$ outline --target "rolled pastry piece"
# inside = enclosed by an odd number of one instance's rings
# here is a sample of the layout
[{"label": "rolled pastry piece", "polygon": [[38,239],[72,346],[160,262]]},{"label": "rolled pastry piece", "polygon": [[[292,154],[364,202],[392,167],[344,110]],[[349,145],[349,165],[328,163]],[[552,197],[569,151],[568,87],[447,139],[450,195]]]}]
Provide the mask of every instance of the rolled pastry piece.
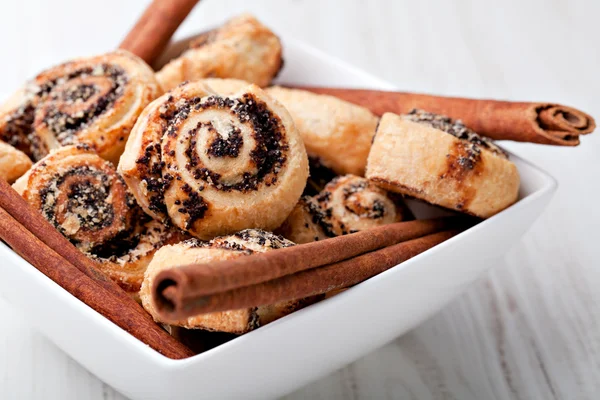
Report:
[{"label": "rolled pastry piece", "polygon": [[203,314],[178,321],[164,321],[156,311],[152,299],[151,290],[156,276],[163,270],[183,265],[221,261],[281,248],[292,246],[292,242],[271,233],[254,229],[248,229],[229,236],[219,237],[207,242],[191,239],[175,245],[164,247],[157,251],[146,272],[140,293],[142,304],[157,322],[192,329],[200,329],[241,334],[257,328],[318,300],[321,297],[314,297],[253,308]]},{"label": "rolled pastry piece", "polygon": [[326,215],[324,211],[313,197],[307,196],[303,196],[298,202],[284,223],[274,232],[297,244],[307,243],[324,239],[335,236],[333,232],[333,227]]},{"label": "rolled pastry piece", "polygon": [[96,150],[101,157],[116,163],[123,150],[130,131],[143,108],[162,93],[152,69],[139,58],[123,50],[93,57],[76,59],[44,71],[15,94],[0,110],[0,139],[27,153],[35,160],[41,159],[52,149],[73,144],[87,144]]},{"label": "rolled pastry piece", "polygon": [[316,198],[325,215],[326,219],[331,225],[332,232],[336,235],[342,235],[408,219],[412,217],[405,206],[400,196],[386,191],[367,179],[352,175],[344,175],[336,178],[326,185],[324,189]]},{"label": "rolled pastry piece", "polygon": [[454,121],[447,117],[414,109],[411,113],[401,116],[389,113],[384,114],[379,125],[368,160],[366,176],[378,185],[388,190],[414,197],[436,205],[485,218],[492,216],[517,201],[520,180],[517,168],[508,158],[507,153],[493,143],[490,139],[480,136],[465,126],[459,121]]},{"label": "rolled pastry piece", "polygon": [[133,130],[118,167],[142,208],[156,219],[167,221],[201,239],[207,239],[249,228],[272,230],[281,225],[300,197],[308,175],[308,161],[302,141],[286,109],[255,85],[251,85],[232,96],[219,96],[202,82],[193,82],[178,87],[155,101],[144,110]]},{"label": "rolled pastry piece", "polygon": [[279,38],[271,31],[252,16],[245,14],[232,19],[220,27],[203,34],[190,43],[190,48],[181,55],[164,66],[156,75],[164,90],[169,90],[185,81],[193,81],[209,77],[241,79],[262,86],[267,86],[277,74],[283,65],[282,48]]},{"label": "rolled pastry piece", "polygon": [[32,165],[30,158],[26,154],[12,146],[4,142],[0,141],[0,178],[4,179],[10,183],[12,183],[26,172]]},{"label": "rolled pastry piece", "polygon": [[127,235],[134,230],[136,220],[139,213],[133,197],[122,178],[118,175],[111,163],[99,157],[88,145],[65,146],[54,151],[38,162],[24,175],[16,181],[13,187],[59,231],[81,250],[87,252],[92,252],[106,243]]},{"label": "rolled pastry piece", "polygon": [[139,291],[145,270],[154,252],[165,244],[179,241],[185,239],[180,232],[148,218],[136,204],[133,196],[111,163],[99,157],[92,149],[85,145],[63,147],[53,151],[33,166],[27,173],[17,180],[13,187],[59,231],[84,253],[100,263],[100,269],[119,284],[122,288],[131,293]]},{"label": "rolled pastry piece", "polygon": [[125,153],[121,158],[118,167],[120,173],[129,185],[139,204],[147,214],[158,220],[169,221],[164,202],[164,191],[167,184],[162,177],[163,164],[160,150],[161,133],[166,131],[169,120],[174,117],[178,111],[175,98],[191,97],[195,95],[204,96],[216,93],[222,96],[229,96],[249,86],[246,81],[235,79],[207,78],[194,83],[194,92],[190,91],[188,86],[174,89],[146,109],[140,117],[140,125],[127,143]]},{"label": "rolled pastry piece", "polygon": [[233,95],[249,86],[251,84],[248,82],[243,80],[237,79],[210,78],[206,78],[199,81],[206,85],[214,92],[222,96],[228,96]]},{"label": "rolled pastry piece", "polygon": [[155,220],[142,216],[136,225],[132,234],[114,241],[110,241],[86,254],[91,258],[100,263],[100,269],[115,281],[127,292],[132,295],[139,301],[138,295],[146,269],[157,250],[166,245],[178,243],[190,237],[179,230],[165,225]]},{"label": "rolled pastry piece", "polygon": [[370,147],[378,122],[378,117],[365,108],[327,95],[320,95],[301,90],[278,87],[270,87],[267,92],[281,102],[289,111],[304,141],[309,156],[319,158],[321,163],[334,171],[339,175],[350,174],[363,176]]}]

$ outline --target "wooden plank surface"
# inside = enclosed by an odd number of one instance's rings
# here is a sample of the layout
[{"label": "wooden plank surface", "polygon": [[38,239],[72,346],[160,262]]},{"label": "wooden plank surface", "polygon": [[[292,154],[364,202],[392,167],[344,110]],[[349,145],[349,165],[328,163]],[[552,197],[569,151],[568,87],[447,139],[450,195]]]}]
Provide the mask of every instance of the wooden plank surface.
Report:
[{"label": "wooden plank surface", "polygon": [[[374,398],[407,399],[593,399],[600,394],[600,236],[596,230],[600,224],[600,134],[584,138],[579,148],[555,148],[511,143],[506,147],[549,171],[560,183],[559,191],[548,209],[516,248],[466,293],[415,330],[341,370],[290,395],[287,399]],[[562,102],[579,107],[600,119],[600,50],[599,1],[518,0],[492,1],[433,1],[290,0],[284,1],[204,0],[177,34],[181,37],[244,11],[251,11],[273,29],[304,41],[397,84],[401,89],[444,94]],[[0,93],[8,94],[40,69],[70,57],[107,51],[116,45],[145,5],[145,0],[106,0],[99,2],[71,0],[0,2],[2,71]],[[0,399],[124,399],[120,394],[98,380],[33,330],[26,319],[0,298]]]}]

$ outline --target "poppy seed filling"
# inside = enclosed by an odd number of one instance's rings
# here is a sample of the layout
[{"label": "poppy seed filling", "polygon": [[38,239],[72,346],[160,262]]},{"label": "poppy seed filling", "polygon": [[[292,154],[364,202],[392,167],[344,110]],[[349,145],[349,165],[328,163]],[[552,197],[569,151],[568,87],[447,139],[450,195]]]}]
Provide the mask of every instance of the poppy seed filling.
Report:
[{"label": "poppy seed filling", "polygon": [[[81,228],[88,231],[96,231],[111,225],[115,217],[113,205],[106,201],[110,194],[111,178],[99,170],[86,166],[71,168],[66,174],[56,175],[50,183],[40,191],[40,195],[42,206],[42,213],[59,231],[63,231],[56,217],[57,206],[56,202],[61,191],[66,190],[67,203],[63,212],[77,217]],[[74,176],[85,177],[64,187],[65,181]]]},{"label": "poppy seed filling", "polygon": [[468,141],[472,144],[473,152],[480,154],[481,150],[479,147],[484,148],[501,157],[508,158],[508,154],[494,143],[491,139],[478,134],[464,125],[461,120],[453,120],[446,116],[432,113],[417,109],[414,109],[407,114],[402,116],[406,120],[427,125],[447,133],[459,139]]},{"label": "poppy seed filling", "polygon": [[[125,71],[120,67],[109,64],[102,64],[97,66],[83,68],[62,77],[49,82],[41,86],[37,95],[41,97],[44,110],[43,121],[54,134],[62,145],[72,144],[77,132],[84,129],[98,117],[108,111],[117,99],[123,95],[128,80]],[[98,99],[86,109],[80,110],[73,114],[63,111],[61,105],[69,105],[86,102],[95,95],[99,95]],[[104,77],[110,81],[110,88],[102,94],[101,89],[92,83],[87,83],[85,78],[93,78],[100,76]],[[82,83],[62,90],[61,86],[76,78],[81,79]]]},{"label": "poppy seed filling", "polygon": [[[263,183],[267,186],[274,184],[280,171],[284,166],[286,161],[285,151],[289,148],[285,139],[285,132],[280,120],[268,109],[267,105],[250,94],[245,94],[239,99],[235,99],[212,96],[202,99],[195,98],[185,104],[180,110],[167,129],[166,133],[173,137],[177,137],[177,129],[188,117],[190,112],[210,109],[225,110],[234,116],[242,123],[249,123],[252,128],[252,136],[256,144],[248,154],[257,171],[253,174],[249,173],[244,173],[239,181],[231,184],[223,182],[220,174],[210,170],[203,165],[196,145],[201,127],[206,125],[209,130],[215,128],[204,122],[186,132],[185,137],[187,143],[185,154],[188,161],[185,167],[192,172],[195,179],[202,180],[208,184],[220,190],[246,192],[258,190],[259,185]],[[216,138],[205,151],[213,157],[238,157],[240,149],[243,144],[243,139],[239,128],[233,127],[226,140],[218,133]]]}]

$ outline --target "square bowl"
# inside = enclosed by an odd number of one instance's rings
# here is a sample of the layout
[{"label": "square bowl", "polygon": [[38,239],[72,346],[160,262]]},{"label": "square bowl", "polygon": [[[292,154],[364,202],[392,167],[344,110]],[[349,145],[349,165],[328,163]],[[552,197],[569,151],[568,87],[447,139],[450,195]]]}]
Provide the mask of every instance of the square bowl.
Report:
[{"label": "square bowl", "polygon": [[[199,355],[183,360],[171,360],[154,351],[72,296],[0,242],[0,292],[8,301],[28,315],[36,328],[87,369],[125,395],[134,399],[193,398],[270,398],[288,393],[372,351],[414,327],[440,309],[489,267],[500,260],[509,248],[515,244],[541,213],[556,190],[556,181],[545,172],[518,157],[510,155],[522,176],[518,203],[443,243],[338,295],[299,311]],[[298,42],[284,38],[286,65],[278,81],[295,84],[393,89],[392,85]],[[411,207],[418,217],[428,217],[433,210],[411,202]]]}]

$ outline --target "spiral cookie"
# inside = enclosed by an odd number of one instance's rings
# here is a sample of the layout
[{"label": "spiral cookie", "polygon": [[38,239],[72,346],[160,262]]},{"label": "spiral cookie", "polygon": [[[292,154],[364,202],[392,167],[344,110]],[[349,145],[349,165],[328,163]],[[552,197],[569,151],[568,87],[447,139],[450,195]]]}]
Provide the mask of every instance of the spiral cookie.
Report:
[{"label": "spiral cookie", "polygon": [[327,219],[330,223],[332,232],[336,235],[342,235],[382,225],[405,220],[409,215],[399,196],[385,191],[366,179],[351,175],[337,177],[326,185],[324,189],[316,198]]},{"label": "spiral cookie", "polygon": [[320,95],[301,90],[278,87],[267,88],[266,92],[281,102],[289,111],[304,141],[309,156],[318,158],[321,164],[331,169],[339,175],[348,174],[363,176],[372,139],[374,135],[378,121],[377,117],[367,109],[327,95]]},{"label": "spiral cookie", "polygon": [[290,313],[319,299],[321,297],[313,297],[306,299],[286,302],[253,308],[204,314],[192,317],[179,321],[163,321],[154,308],[151,296],[151,290],[155,277],[163,270],[181,265],[186,265],[200,263],[208,263],[232,259],[251,254],[290,246],[294,243],[268,232],[252,229],[248,229],[229,236],[215,238],[209,242],[205,242],[193,239],[171,246],[166,246],[157,251],[146,272],[140,295],[144,307],[153,317],[156,321],[186,328],[227,332],[241,334],[249,331]]},{"label": "spiral cookie", "polygon": [[[155,219],[165,221],[169,220],[164,203],[164,191],[166,184],[162,177],[163,164],[160,150],[161,133],[167,129],[167,122],[177,114],[177,104],[171,99],[194,96],[185,85],[184,88],[176,88],[147,108],[140,117],[140,125],[126,145],[125,153],[121,158],[118,168],[135,195],[139,205],[150,215]],[[205,96],[216,93],[222,96],[229,96],[251,85],[245,81],[233,79],[207,78],[194,83],[196,96]],[[155,118],[156,112],[160,112],[160,118]]]},{"label": "spiral cookie", "polygon": [[303,144],[287,111],[254,84],[232,96],[225,97],[212,93],[209,87],[201,82],[194,82],[181,86],[157,99],[143,112],[133,130],[118,168],[144,210],[155,218],[167,221],[199,238],[206,239],[251,227],[272,230],[283,222],[300,197],[308,175],[307,157]]},{"label": "spiral cookie", "polygon": [[318,202],[313,197],[307,196],[303,196],[298,202],[288,217],[280,227],[275,232],[297,244],[307,243],[324,239],[335,236],[333,232],[333,226]]},{"label": "spiral cookie", "polygon": [[88,144],[97,151],[100,156],[115,163],[123,150],[130,131],[138,116],[146,105],[161,94],[161,90],[150,67],[137,57],[125,51],[118,51],[95,57],[78,59],[55,67],[41,73],[23,89],[13,96],[0,113],[0,139],[25,152],[36,160],[41,159],[52,149],[67,145],[82,143]]},{"label": "spiral cookie", "polygon": [[84,253],[100,262],[100,269],[108,275],[128,291],[133,292],[139,290],[145,269],[153,252],[164,244],[171,243],[181,237],[177,231],[166,228],[158,222],[150,221],[136,204],[133,196],[110,162],[103,160],[86,145],[64,146],[54,151],[37,163],[12,186],[59,231]]},{"label": "spiral cookie", "polygon": [[492,216],[516,201],[519,187],[519,176],[516,166],[508,159],[508,155],[489,139],[478,135],[458,121],[453,121],[447,117],[419,110],[415,110],[407,115],[400,116],[389,113],[384,114],[380,122],[369,156],[366,177],[388,190],[412,196],[437,205],[485,218]]},{"label": "spiral cookie", "polygon": [[0,178],[4,179],[10,183],[11,183],[21,176],[32,166],[32,162],[26,154],[10,145],[0,141]]},{"label": "spiral cookie", "polygon": [[282,58],[282,48],[278,37],[251,15],[241,15],[229,21],[219,28],[209,31],[190,43],[190,48],[179,57],[173,60],[162,68],[156,75],[164,90],[168,90],[185,81],[193,81],[208,77],[229,78],[241,79],[262,86],[267,86],[279,71],[283,63]]},{"label": "spiral cookie", "polygon": [[13,186],[35,209],[39,210],[50,223],[82,251],[90,252],[106,243],[127,235],[133,231],[138,213],[134,198],[123,181],[118,175],[110,163],[102,159],[85,145],[63,147],[52,152],[33,166],[27,173],[17,180]]}]

